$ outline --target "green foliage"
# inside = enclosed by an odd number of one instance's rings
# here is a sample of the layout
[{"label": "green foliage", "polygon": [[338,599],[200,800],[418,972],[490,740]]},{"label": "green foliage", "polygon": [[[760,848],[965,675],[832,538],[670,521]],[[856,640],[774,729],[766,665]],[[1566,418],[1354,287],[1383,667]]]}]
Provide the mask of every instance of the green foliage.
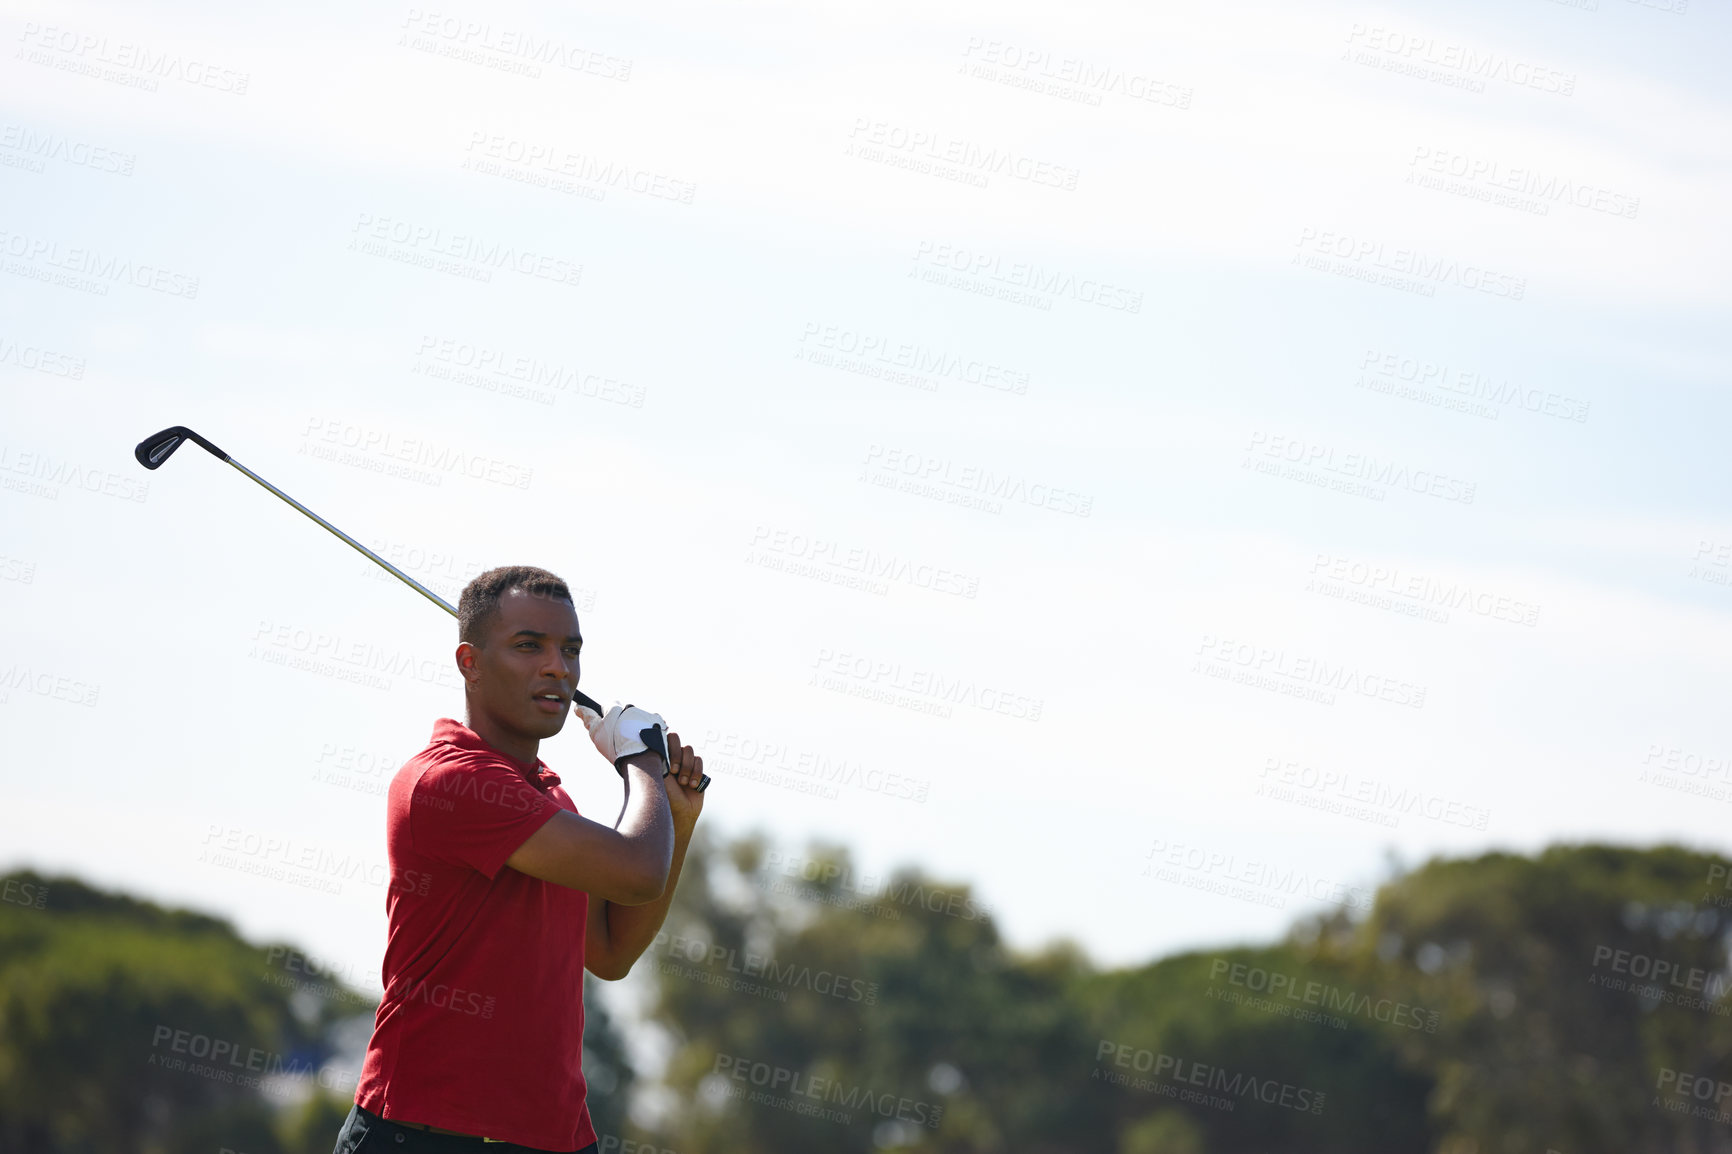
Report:
[{"label": "green foliage", "polygon": [[1179,1110],[1156,1110],[1126,1127],[1122,1134],[1117,1154],[1206,1154],[1202,1129]]},{"label": "green foliage", "polygon": [[[896,1148],[923,1151],[1025,1150],[1033,1152],[1104,1148],[1110,1137],[1085,1098],[1087,1070],[1077,1068],[1076,1055],[1089,1053],[1087,1026],[1070,993],[1089,969],[1079,950],[1061,944],[1027,960],[1013,956],[969,890],[908,869],[882,879],[861,877],[845,849],[818,845],[796,863],[769,853],[761,842],[747,841],[719,854],[694,846],[705,882],[680,892],[662,947],[647,959],[657,988],[656,1018],[680,1040],[668,1075],[681,1109],[667,1144],[686,1153],[746,1149],[856,1151]],[[790,1102],[847,1116],[844,1122],[790,1110]]]},{"label": "green foliage", "polygon": [[600,981],[586,973],[585,982],[582,1068],[587,1082],[587,1104],[596,1134],[623,1137],[628,1133],[627,1112],[636,1077],[625,1048],[624,1041],[599,994]]},{"label": "green foliage", "polygon": [[[1444,1028],[1414,1049],[1438,1083],[1429,1107],[1442,1142],[1510,1154],[1564,1150],[1667,1151],[1725,1149],[1727,1127],[1663,1110],[1659,1079],[1665,1069],[1732,1081],[1732,1033],[1728,1029],[1728,910],[1723,906],[1725,862],[1712,856],[1667,845],[1647,850],[1583,844],[1551,847],[1534,858],[1494,853],[1472,860],[1436,861],[1388,886],[1350,947],[1360,965],[1409,972],[1412,987],[1443,1008]],[[1670,968],[1659,980],[1634,976],[1658,963]]]},{"label": "green foliage", "polygon": [[[1141,966],[1102,972],[1068,942],[1028,954],[1010,949],[968,887],[906,868],[887,877],[862,877],[845,848],[817,845],[796,859],[753,837],[718,847],[699,835],[662,937],[638,963],[632,981],[649,983],[650,1021],[672,1044],[650,1147],[699,1154],[727,1151],[949,1154],[1097,1151],[1125,1154],[1545,1154],[1704,1154],[1732,1149],[1732,1117],[1713,1119],[1700,1087],[1732,1086],[1732,893],[1724,860],[1678,847],[1556,846],[1532,857],[1501,853],[1432,862],[1385,885],[1362,920],[1333,910],[1300,919],[1281,942],[1173,955]],[[265,977],[265,954],[219,920],[93,890],[71,879],[18,874],[0,885],[46,887],[46,904],[0,903],[0,1151],[243,1151],[247,1154],[324,1154],[349,1103],[321,1092],[288,1109],[244,1087],[156,1065],[163,1026],[317,1060],[331,1025],[355,1003],[308,1006]],[[617,1027],[593,993],[586,1001],[585,1063],[598,1132],[645,1142],[627,1116],[637,1082]],[[1704,1078],[1696,1095],[1677,1093],[1678,1079]]]},{"label": "green foliage", "polygon": [[[291,1110],[279,1123],[278,1130],[283,1151],[295,1154],[329,1154],[353,1104],[352,1095],[322,1092],[312,1095],[300,1108]],[[257,1154],[253,1147],[237,1147],[243,1154]]]},{"label": "green foliage", "polygon": [[[1302,919],[1282,943],[1179,955],[1124,971],[1097,973],[1073,946],[1025,956],[1006,949],[989,919],[960,913],[953,898],[968,889],[912,872],[861,880],[843,848],[816,846],[796,860],[752,838],[693,858],[660,955],[647,959],[658,991],[654,1019],[679,1040],[668,1077],[678,1103],[664,1145],[696,1154],[721,1150],[1105,1151],[1308,1152],[1377,1150],[1379,1154],[1711,1150],[1732,1149],[1727,1124],[1665,1110],[1656,1080],[1665,1069],[1731,1081],[1726,906],[1725,863],[1681,848],[1556,847],[1533,858],[1502,854],[1433,863],[1384,887],[1362,922],[1335,911]],[[880,1087],[943,1107],[938,1127],[886,1126],[857,1108],[848,1124],[783,1109],[791,1090],[826,1084]],[[862,976],[875,985],[875,1002],[828,998],[782,976],[783,1002],[732,985],[753,959],[760,974],[825,970]],[[1615,958],[1661,961],[1708,998],[1696,1007],[1661,988],[1650,997],[1616,986]]]},{"label": "green foliage", "polygon": [[[289,1154],[304,1147],[285,1145],[277,1130],[277,1111],[254,1082],[267,1071],[289,1076],[279,1086],[313,1088],[316,1070],[329,1054],[324,1032],[339,1013],[353,1011],[306,998],[292,1006],[290,989],[273,981],[268,949],[242,940],[225,921],[96,890],[70,877],[45,878],[27,871],[0,879],[7,894],[44,895],[45,901],[0,902],[0,1150],[163,1154],[228,1147],[252,1154]],[[335,1129],[324,1136],[321,1154],[329,1149]]]},{"label": "green foliage", "polygon": [[1347,1150],[1375,1134],[1377,1150],[1394,1154],[1427,1149],[1423,1112],[1428,1080],[1398,1063],[1398,1034],[1424,1025],[1424,1017],[1409,1010],[1394,1024],[1402,998],[1370,977],[1286,946],[1179,955],[1133,971],[1104,975],[1083,996],[1096,1037],[1088,1057],[1103,1081],[1102,1105],[1128,1134],[1139,1119],[1189,1090],[1201,1091],[1204,1101],[1181,1104],[1207,1138],[1207,1151],[1233,1154],[1277,1148],[1293,1152]]}]

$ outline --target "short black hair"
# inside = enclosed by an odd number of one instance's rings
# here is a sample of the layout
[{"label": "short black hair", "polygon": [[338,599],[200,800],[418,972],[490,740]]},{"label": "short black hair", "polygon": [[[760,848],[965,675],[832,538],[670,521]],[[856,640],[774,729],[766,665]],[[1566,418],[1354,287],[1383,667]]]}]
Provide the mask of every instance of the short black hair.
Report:
[{"label": "short black hair", "polygon": [[511,589],[518,589],[530,595],[573,601],[569,588],[561,578],[547,570],[532,566],[516,565],[493,568],[478,575],[463,588],[458,606],[459,640],[481,647],[484,643],[486,628],[491,617],[497,614],[500,598]]}]

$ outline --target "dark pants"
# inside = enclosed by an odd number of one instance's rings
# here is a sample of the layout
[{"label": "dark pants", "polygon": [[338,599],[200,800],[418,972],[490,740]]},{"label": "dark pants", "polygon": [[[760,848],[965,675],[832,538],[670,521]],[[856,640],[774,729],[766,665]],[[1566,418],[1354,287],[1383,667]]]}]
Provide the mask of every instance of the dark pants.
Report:
[{"label": "dark pants", "polygon": [[[339,1133],[333,1154],[550,1154],[535,1148],[511,1143],[485,1142],[480,1138],[438,1134],[398,1125],[384,1118],[363,1110],[357,1104],[352,1109]],[[593,1143],[574,1154],[596,1154],[599,1145]]]}]

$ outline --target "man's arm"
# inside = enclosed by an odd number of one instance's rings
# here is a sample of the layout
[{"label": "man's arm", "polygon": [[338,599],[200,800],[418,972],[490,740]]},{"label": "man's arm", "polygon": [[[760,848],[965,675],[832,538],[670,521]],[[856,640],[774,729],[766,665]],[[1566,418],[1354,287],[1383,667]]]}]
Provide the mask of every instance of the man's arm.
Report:
[{"label": "man's arm", "polygon": [[677,734],[668,734],[670,771],[662,781],[674,829],[673,854],[664,889],[656,899],[642,904],[621,904],[593,892],[586,926],[585,967],[601,979],[612,981],[624,978],[660,930],[672,902],[688,845],[703,804],[703,795],[697,788],[702,778],[702,760],[690,746],[680,746]]},{"label": "man's arm", "polygon": [[592,897],[628,907],[655,902],[668,887],[669,871],[674,859],[675,825],[669,809],[668,792],[662,786],[663,763],[660,755],[645,751],[624,762],[626,803],[618,823],[613,829],[563,809],[547,821],[508,858],[505,865],[542,880],[590,893]]}]

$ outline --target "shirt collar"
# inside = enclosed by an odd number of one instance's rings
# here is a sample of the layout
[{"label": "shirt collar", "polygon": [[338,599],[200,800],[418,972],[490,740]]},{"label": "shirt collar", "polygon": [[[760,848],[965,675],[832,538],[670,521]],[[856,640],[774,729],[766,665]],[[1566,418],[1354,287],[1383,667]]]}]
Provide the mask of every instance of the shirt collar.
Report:
[{"label": "shirt collar", "polygon": [[538,759],[532,766],[493,747],[466,725],[451,718],[440,718],[435,723],[431,739],[434,743],[445,742],[467,749],[489,753],[510,765],[528,780],[546,789],[560,784],[561,778]]}]

